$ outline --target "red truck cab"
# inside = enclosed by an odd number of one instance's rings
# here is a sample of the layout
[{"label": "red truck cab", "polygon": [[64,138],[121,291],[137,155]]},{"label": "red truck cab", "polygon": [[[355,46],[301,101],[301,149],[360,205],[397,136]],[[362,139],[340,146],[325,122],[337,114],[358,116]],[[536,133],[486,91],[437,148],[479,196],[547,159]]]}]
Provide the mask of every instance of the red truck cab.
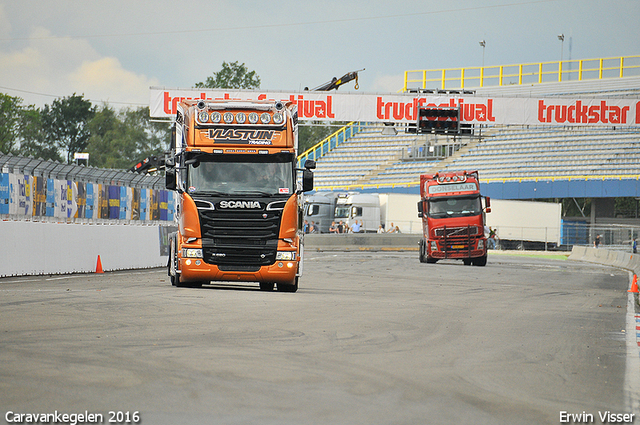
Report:
[{"label": "red truck cab", "polygon": [[423,228],[423,237],[420,242],[420,262],[434,263],[441,259],[461,259],[467,265],[485,266],[487,262],[487,240],[485,236],[485,213],[490,212],[490,200],[486,196],[484,209],[480,192],[478,171],[459,171],[453,172],[420,175],[420,191],[421,199],[418,205],[418,216],[422,218]]}]

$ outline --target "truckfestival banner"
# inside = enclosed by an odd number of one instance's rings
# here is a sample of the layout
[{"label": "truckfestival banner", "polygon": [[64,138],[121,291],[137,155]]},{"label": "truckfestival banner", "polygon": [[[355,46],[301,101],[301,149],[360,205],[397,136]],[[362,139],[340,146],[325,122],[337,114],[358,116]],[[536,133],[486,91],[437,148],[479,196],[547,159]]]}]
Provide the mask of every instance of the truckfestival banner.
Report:
[{"label": "truckfestival banner", "polygon": [[150,114],[152,118],[174,118],[178,101],[187,99],[222,100],[268,100],[291,101],[298,105],[299,120],[381,122],[415,123],[417,107],[460,107],[460,122],[471,124],[556,125],[619,126],[640,124],[640,99],[602,99],[587,97],[555,97],[549,98],[497,97],[409,94],[369,94],[326,92],[284,92],[241,90],[199,89],[171,89],[150,87]]}]

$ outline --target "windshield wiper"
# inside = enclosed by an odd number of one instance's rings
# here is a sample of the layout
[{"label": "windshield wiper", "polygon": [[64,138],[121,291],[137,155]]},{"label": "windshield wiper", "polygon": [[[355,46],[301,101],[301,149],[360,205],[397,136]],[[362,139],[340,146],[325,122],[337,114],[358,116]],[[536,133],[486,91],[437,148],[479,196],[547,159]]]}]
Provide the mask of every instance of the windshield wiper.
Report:
[{"label": "windshield wiper", "polygon": [[246,191],[234,191],[233,193],[234,195],[238,194],[247,195],[252,195],[267,196],[272,197],[276,195],[278,195],[271,192],[262,191],[248,190]]},{"label": "windshield wiper", "polygon": [[208,190],[198,191],[200,190],[193,192],[189,193],[192,194],[204,195],[219,196],[224,196],[229,195],[229,193],[212,190]]}]

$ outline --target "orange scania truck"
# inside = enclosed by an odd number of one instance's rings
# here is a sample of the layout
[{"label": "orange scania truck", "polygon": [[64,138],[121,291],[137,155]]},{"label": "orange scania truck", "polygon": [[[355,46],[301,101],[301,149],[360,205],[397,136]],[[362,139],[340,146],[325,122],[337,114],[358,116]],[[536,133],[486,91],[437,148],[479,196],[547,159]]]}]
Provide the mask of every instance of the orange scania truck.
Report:
[{"label": "orange scania truck", "polygon": [[420,262],[434,263],[441,259],[460,259],[467,265],[485,266],[487,262],[487,241],[484,230],[485,226],[485,214],[491,211],[489,198],[485,197],[485,208],[483,208],[477,171],[460,171],[420,175],[420,191],[421,199],[418,203],[418,216],[423,220],[423,237],[419,243],[419,254]]},{"label": "orange scania truck", "polygon": [[214,281],[239,282],[258,282],[261,290],[277,290],[283,292],[296,292],[303,267],[303,236],[301,229],[303,193],[313,189],[314,161],[307,161],[302,169],[297,169],[298,127],[297,106],[289,102],[271,101],[220,101],[186,100],[178,103],[171,149],[165,158],[166,188],[177,191],[176,214],[179,230],[171,235],[168,273],[174,286],[197,286]]}]

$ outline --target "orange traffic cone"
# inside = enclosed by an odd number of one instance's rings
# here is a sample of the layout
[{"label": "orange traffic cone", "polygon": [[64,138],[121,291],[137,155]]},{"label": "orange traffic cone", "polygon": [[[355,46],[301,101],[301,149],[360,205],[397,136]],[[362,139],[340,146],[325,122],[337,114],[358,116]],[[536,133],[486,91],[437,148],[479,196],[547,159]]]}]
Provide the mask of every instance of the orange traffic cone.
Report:
[{"label": "orange traffic cone", "polygon": [[104,273],[103,270],[102,266],[101,261],[100,255],[98,255],[97,260],[96,272],[94,273]]},{"label": "orange traffic cone", "polygon": [[637,282],[637,276],[635,273],[633,276],[631,288],[627,291],[629,292],[634,293],[639,293],[638,283]]}]

